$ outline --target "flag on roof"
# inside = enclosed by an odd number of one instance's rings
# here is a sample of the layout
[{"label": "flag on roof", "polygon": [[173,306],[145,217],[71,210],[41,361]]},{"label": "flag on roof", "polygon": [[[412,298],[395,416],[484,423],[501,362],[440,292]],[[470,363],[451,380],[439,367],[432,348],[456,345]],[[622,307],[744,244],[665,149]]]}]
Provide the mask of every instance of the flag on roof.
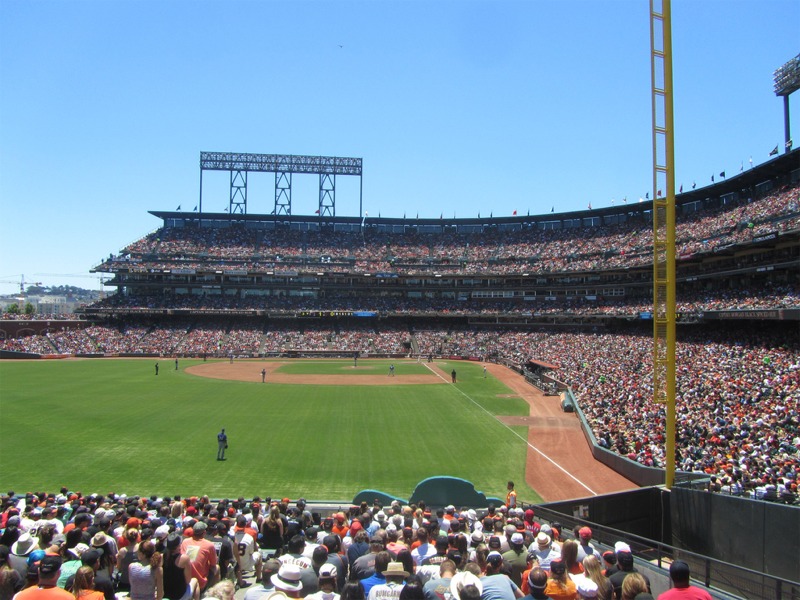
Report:
[{"label": "flag on roof", "polygon": [[683,185],[681,184],[679,189],[679,193],[682,193],[683,189]]},{"label": "flag on roof", "polygon": [[314,213],[318,215],[320,214],[320,210],[318,209],[313,212],[316,212]]},{"label": "flag on roof", "polygon": [[774,149],[769,153],[769,156],[777,155],[778,153],[778,145],[776,145]]},{"label": "flag on roof", "polygon": [[725,178],[726,177],[726,173],[727,172],[723,171],[719,173],[721,178]]},{"label": "flag on roof", "polygon": [[178,205],[177,209],[176,207],[176,211],[180,211],[181,209],[181,205]]},{"label": "flag on roof", "polygon": [[514,210],[512,214],[512,216],[516,216],[517,214],[517,210]]},{"label": "flag on roof", "polygon": [[196,205],[193,210],[193,212],[197,212],[198,208],[198,206]]}]

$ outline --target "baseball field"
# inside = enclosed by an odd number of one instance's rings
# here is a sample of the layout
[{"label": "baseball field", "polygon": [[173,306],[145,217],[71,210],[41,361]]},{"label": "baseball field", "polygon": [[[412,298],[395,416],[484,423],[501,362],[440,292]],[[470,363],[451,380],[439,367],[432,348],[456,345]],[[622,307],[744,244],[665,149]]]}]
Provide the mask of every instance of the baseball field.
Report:
[{"label": "baseball field", "polygon": [[[465,478],[487,495],[504,497],[507,480],[515,480],[520,497],[532,503],[541,499],[525,482],[527,426],[508,424],[495,417],[527,417],[530,406],[490,372],[485,378],[482,364],[458,361],[372,360],[269,360],[203,361],[164,359],[73,359],[46,361],[0,361],[0,483],[4,491],[57,490],[63,486],[86,493],[112,491],[130,494],[207,494],[213,497],[284,496],[347,502],[360,490],[369,488],[408,498],[418,482],[430,476],[445,475]],[[216,434],[225,427],[230,444],[225,461],[216,461]],[[457,385],[451,383],[451,370],[457,369]]]}]

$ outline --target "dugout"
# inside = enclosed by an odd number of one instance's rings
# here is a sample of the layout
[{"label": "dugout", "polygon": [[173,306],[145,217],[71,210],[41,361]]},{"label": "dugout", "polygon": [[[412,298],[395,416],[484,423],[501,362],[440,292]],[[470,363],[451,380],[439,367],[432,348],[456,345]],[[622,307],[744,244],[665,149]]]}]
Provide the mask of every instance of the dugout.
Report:
[{"label": "dugout", "polygon": [[558,365],[532,359],[530,359],[522,365],[522,374],[530,384],[536,387],[547,395],[558,395],[558,388],[555,380],[549,376],[549,372],[559,369]]}]

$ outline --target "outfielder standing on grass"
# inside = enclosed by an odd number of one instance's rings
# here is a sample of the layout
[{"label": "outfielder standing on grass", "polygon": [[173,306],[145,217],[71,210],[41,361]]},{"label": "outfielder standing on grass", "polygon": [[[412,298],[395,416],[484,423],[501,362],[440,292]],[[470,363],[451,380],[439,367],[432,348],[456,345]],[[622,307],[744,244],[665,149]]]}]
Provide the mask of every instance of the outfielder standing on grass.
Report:
[{"label": "outfielder standing on grass", "polygon": [[217,436],[218,444],[218,452],[217,459],[218,461],[225,460],[224,455],[225,451],[228,447],[227,436],[224,427]]}]

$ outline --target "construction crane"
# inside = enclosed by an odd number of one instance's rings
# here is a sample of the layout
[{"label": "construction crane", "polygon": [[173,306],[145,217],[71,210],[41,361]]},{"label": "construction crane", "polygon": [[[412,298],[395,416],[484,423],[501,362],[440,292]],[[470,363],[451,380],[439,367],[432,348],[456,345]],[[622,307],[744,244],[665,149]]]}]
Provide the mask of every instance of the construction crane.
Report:
[{"label": "construction crane", "polygon": [[[43,284],[40,282],[32,282],[26,280],[24,274],[21,274],[19,281],[19,296],[17,297],[18,305],[21,312],[24,308],[24,302],[27,296],[26,297],[25,287],[31,285],[38,286]],[[0,280],[0,283],[16,283],[16,281],[6,280]]]}]

